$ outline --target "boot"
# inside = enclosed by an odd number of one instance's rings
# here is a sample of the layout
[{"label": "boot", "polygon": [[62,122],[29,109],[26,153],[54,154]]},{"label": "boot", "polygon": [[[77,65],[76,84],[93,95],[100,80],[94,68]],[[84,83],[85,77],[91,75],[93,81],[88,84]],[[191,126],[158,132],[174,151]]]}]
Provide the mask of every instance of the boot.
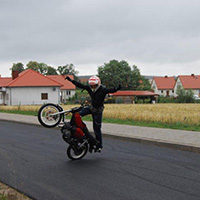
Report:
[{"label": "boot", "polygon": [[101,153],[103,147],[102,146],[100,143],[100,142],[96,145],[95,152],[97,152]]}]

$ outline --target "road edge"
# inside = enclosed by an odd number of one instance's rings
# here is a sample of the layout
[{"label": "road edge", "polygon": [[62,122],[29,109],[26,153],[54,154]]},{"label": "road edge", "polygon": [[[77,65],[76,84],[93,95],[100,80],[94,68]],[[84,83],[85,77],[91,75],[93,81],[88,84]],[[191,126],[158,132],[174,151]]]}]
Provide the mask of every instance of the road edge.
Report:
[{"label": "road edge", "polygon": [[[104,132],[103,131],[102,135],[108,138],[121,139],[119,140],[131,141],[137,143],[145,144],[147,145],[151,145],[155,146],[168,148],[185,151],[196,153],[200,154],[200,147],[195,146],[191,145],[182,144],[178,143],[173,143],[162,140],[156,139],[158,140],[154,139],[144,138],[123,136],[121,135],[114,135],[107,132],[108,133]],[[43,127],[41,125],[37,123],[33,123],[29,121],[30,122],[24,122],[15,120],[1,119],[3,121],[8,121],[16,123],[27,124],[37,126]],[[55,127],[55,129],[60,129],[57,127]],[[44,126],[43,128],[45,128]]]}]

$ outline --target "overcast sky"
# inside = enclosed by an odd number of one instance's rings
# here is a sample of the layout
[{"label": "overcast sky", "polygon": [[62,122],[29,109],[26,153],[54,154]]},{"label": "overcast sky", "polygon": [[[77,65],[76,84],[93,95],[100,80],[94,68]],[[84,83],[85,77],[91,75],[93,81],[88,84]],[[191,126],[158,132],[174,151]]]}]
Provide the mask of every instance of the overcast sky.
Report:
[{"label": "overcast sky", "polygon": [[119,60],[125,60],[131,65],[137,65],[143,75],[161,75],[200,74],[200,0],[94,0],[0,0],[0,74],[3,76],[10,76],[10,69],[13,63],[21,62],[25,65],[30,61],[43,62],[56,68],[61,65],[72,63],[79,72],[79,75],[88,75],[97,74],[97,68],[113,59]]}]

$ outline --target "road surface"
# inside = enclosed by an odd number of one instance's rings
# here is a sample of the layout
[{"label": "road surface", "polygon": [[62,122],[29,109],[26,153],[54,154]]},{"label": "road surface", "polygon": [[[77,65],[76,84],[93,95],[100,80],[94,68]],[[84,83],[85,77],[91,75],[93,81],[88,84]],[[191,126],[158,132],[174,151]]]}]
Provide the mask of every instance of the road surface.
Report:
[{"label": "road surface", "polygon": [[79,161],[70,161],[66,155],[67,144],[62,140],[61,135],[58,129],[48,129],[37,126],[4,121],[0,121],[0,180],[22,192],[34,199],[43,200],[73,200],[85,199],[88,200],[160,200],[200,200],[200,155],[193,153],[152,146],[114,139],[104,138],[104,148],[101,154],[87,154],[85,158]]}]

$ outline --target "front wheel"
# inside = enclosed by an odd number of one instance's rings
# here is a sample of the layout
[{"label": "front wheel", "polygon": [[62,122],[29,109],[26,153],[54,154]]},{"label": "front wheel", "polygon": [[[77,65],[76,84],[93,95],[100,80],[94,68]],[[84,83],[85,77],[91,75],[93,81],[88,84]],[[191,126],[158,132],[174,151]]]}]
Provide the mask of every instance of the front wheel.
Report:
[{"label": "front wheel", "polygon": [[87,153],[88,149],[88,145],[86,144],[85,144],[80,148],[79,149],[74,145],[70,145],[67,150],[67,154],[70,159],[73,160],[78,160],[84,157]]},{"label": "front wheel", "polygon": [[41,107],[38,112],[38,120],[41,124],[42,125],[45,127],[50,128],[57,126],[60,122],[62,118],[62,115],[61,114],[55,115],[52,114],[59,113],[61,110],[62,112],[61,107],[60,107],[54,104],[49,104],[51,103],[47,104],[46,104]]}]

